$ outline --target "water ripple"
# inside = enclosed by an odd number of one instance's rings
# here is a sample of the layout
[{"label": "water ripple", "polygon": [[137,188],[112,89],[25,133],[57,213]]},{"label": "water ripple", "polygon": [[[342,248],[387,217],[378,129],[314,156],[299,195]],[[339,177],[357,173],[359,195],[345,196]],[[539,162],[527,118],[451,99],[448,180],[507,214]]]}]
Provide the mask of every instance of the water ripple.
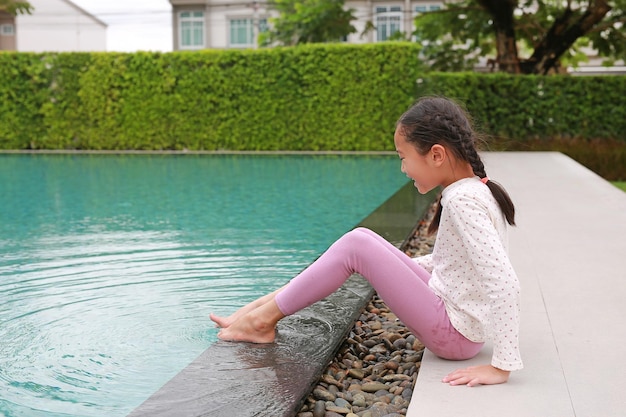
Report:
[{"label": "water ripple", "polygon": [[[187,158],[103,156],[24,155],[0,156],[0,341],[0,417],[124,417],[213,343],[217,332],[207,313],[225,314],[281,285],[306,266],[339,235],[366,216],[407,180],[389,160],[354,158],[318,160],[314,158],[191,157]],[[389,171],[397,174],[398,182],[391,181]]]},{"label": "water ripple", "polygon": [[[207,304],[216,298],[231,309],[234,300],[240,303],[243,294],[250,291],[249,264],[257,265],[255,272],[263,276],[293,274],[294,268],[302,268],[302,262],[292,260],[293,250],[278,251],[284,262],[278,262],[270,241],[266,248],[257,242],[254,247],[234,249],[226,243],[209,252],[204,247],[177,243],[175,236],[164,233],[117,232],[113,234],[100,233],[96,235],[49,237],[41,239],[22,251],[22,256],[4,257],[0,266],[0,296],[5,301],[0,307],[0,339],[9,342],[0,345],[0,381],[5,392],[0,410],[16,410],[14,415],[35,413],[39,406],[50,415],[63,415],[69,403],[75,415],[90,414],[84,410],[95,410],[101,416],[103,399],[124,391],[127,404],[137,405],[146,397],[146,384],[151,393],[192,360],[215,340],[215,333],[207,319],[208,311],[220,307],[220,303]],[[262,279],[255,283],[257,294],[264,284]]]}]

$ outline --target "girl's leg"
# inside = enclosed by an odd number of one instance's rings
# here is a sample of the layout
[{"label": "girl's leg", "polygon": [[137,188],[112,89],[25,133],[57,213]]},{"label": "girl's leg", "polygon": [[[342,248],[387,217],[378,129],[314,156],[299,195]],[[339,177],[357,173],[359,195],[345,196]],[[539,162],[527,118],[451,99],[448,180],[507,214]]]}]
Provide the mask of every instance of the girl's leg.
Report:
[{"label": "girl's leg", "polygon": [[371,236],[379,241],[383,245],[389,248],[394,252],[398,252],[398,257],[410,268],[411,268],[422,281],[427,284],[431,277],[430,273],[424,269],[407,255],[400,252],[396,247],[392,245],[380,235],[367,228],[358,228],[358,230]]},{"label": "girl's leg", "polygon": [[337,289],[354,273],[358,273],[366,278],[385,302],[397,316],[415,335],[428,348],[439,356],[450,359],[466,359],[475,355],[483,344],[471,342],[460,334],[451,324],[442,301],[432,291],[427,284],[430,274],[389,242],[367,229],[358,228],[346,234],[331,246],[323,255],[289,283],[275,298],[276,305],[284,315],[290,315],[328,296]]}]

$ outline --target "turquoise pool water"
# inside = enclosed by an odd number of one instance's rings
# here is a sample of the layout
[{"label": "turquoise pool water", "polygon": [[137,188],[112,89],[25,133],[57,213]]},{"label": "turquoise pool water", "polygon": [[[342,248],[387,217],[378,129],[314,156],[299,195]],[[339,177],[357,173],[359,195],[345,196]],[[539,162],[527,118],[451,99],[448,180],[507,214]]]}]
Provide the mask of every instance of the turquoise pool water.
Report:
[{"label": "turquoise pool water", "polygon": [[310,263],[338,237],[349,230],[406,183],[396,156],[162,155],[9,155],[0,155],[0,335],[0,416],[40,417],[69,416],[125,416],[183,368],[216,340],[216,331],[207,317],[210,311],[225,314],[284,283]]}]

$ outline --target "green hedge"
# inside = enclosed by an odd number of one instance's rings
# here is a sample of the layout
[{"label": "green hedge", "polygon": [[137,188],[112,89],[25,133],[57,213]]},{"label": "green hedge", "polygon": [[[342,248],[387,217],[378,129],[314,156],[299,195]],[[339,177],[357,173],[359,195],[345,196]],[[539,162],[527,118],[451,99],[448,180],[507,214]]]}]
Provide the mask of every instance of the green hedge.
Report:
[{"label": "green hedge", "polygon": [[411,43],[379,43],[363,45],[307,45],[290,48],[160,53],[62,53],[56,54],[0,53],[0,149],[191,150],[393,150],[392,135],[397,117],[421,94],[443,94],[465,102],[482,131],[517,143],[550,138],[589,140],[609,140],[626,143],[626,77],[516,76],[497,74],[453,74],[429,73],[419,58],[419,47]]},{"label": "green hedge", "polygon": [[415,79],[423,70],[418,57],[419,47],[404,43],[387,43],[361,46],[333,45],[308,45],[304,47],[238,51],[233,50],[165,53],[82,53],[38,54],[0,53],[0,73],[5,81],[0,86],[0,149],[124,149],[147,150],[161,149],[218,150],[377,150],[390,149],[395,120],[411,103],[415,94]]},{"label": "green hedge", "polygon": [[503,74],[454,74],[432,73],[418,79],[418,95],[437,94],[455,98],[464,103],[480,129],[490,135],[486,148],[490,150],[533,151],[554,151],[563,152],[608,180],[626,180],[626,76],[573,77],[569,76],[515,76]]},{"label": "green hedge", "polygon": [[532,139],[577,138],[593,139],[608,138],[626,141],[626,76],[596,76],[590,77],[556,76],[517,76],[505,74],[447,73],[431,73],[418,80],[419,87],[418,94],[438,94],[456,98],[464,103],[482,130],[496,137],[512,139],[516,141]]},{"label": "green hedge", "polygon": [[10,53],[0,53],[0,149],[20,149],[29,148],[31,141],[46,135],[45,122],[42,112],[43,105],[50,100],[50,85],[49,74],[45,65],[46,57],[41,56],[34,59],[34,55]]}]

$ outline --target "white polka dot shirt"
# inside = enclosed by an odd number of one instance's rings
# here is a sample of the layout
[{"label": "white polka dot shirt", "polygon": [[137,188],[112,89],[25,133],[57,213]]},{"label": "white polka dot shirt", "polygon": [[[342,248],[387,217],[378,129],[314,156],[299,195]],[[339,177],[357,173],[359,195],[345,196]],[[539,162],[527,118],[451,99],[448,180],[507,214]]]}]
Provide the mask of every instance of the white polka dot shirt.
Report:
[{"label": "white polka dot shirt", "polygon": [[519,347],[519,335],[520,293],[519,282],[507,255],[507,223],[489,188],[476,177],[462,179],[446,187],[442,194],[442,217],[432,254],[414,259],[433,274],[428,286],[443,300],[453,326],[468,339],[475,342],[492,341],[493,346],[492,366],[511,371],[523,368]]}]

